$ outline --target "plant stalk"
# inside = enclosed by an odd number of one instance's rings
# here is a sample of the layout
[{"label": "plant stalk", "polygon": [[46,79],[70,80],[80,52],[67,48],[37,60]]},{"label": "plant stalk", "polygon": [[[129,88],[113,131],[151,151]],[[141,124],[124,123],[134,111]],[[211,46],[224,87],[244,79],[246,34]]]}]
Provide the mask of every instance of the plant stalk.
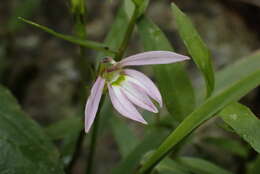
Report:
[{"label": "plant stalk", "polygon": [[89,154],[87,160],[88,164],[87,162],[86,174],[91,174],[92,172],[94,162],[94,158],[96,150],[97,142],[98,132],[99,128],[100,114],[101,109],[104,103],[105,98],[105,94],[103,94],[101,99],[98,111],[96,117],[94,121],[93,129],[91,137],[90,149]]},{"label": "plant stalk", "polygon": [[119,48],[117,54],[115,56],[115,60],[119,61],[123,56],[124,53],[126,49],[132,34],[137,20],[138,18],[138,8],[135,4],[135,8],[132,16],[128,25],[127,29],[125,33],[125,35],[120,47]]}]

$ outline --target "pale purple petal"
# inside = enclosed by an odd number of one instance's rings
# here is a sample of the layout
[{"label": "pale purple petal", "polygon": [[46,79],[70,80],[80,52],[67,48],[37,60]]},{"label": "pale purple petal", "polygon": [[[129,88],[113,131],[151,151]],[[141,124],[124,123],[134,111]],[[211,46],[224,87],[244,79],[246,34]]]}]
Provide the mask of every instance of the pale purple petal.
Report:
[{"label": "pale purple petal", "polygon": [[141,53],[134,55],[128,57],[120,61],[118,64],[123,67],[125,66],[138,65],[143,65],[162,64],[168,64],[183,61],[189,59],[189,57],[172,52],[168,51],[149,51],[147,52]]},{"label": "pale purple petal", "polygon": [[162,107],[162,97],[158,89],[154,83],[144,74],[138,71],[129,69],[125,69],[124,72],[127,75],[136,80],[133,82],[142,87],[149,96],[159,103],[160,107]]},{"label": "pale purple petal", "polygon": [[98,108],[99,104],[102,94],[105,82],[104,78],[98,77],[91,90],[91,92],[89,97],[87,101],[87,103],[85,109],[85,131],[86,133],[89,132],[91,125],[92,125],[96,115]]},{"label": "pale purple petal", "polygon": [[132,77],[126,77],[126,79],[120,86],[121,89],[122,87],[122,91],[131,102],[138,106],[151,112],[158,113],[158,110],[147,95],[143,88],[142,88],[134,83],[132,83],[129,79]]},{"label": "pale purple petal", "polygon": [[120,88],[118,87],[114,87],[108,86],[110,98],[111,98],[111,101],[115,109],[122,115],[126,117],[135,121],[142,122],[140,123],[147,124],[147,123],[143,118],[141,115],[134,106],[126,97],[122,92]]}]

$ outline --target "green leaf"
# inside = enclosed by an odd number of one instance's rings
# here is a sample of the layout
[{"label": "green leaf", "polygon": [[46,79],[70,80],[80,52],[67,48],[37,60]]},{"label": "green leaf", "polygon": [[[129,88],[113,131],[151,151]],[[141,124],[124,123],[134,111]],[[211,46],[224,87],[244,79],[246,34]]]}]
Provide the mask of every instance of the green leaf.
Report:
[{"label": "green leaf", "polygon": [[61,34],[61,33],[56,32],[53,30],[49,28],[36,23],[28,20],[21,17],[17,18],[21,20],[24,22],[40,29],[54,36],[70,42],[85,47],[99,51],[104,52],[109,55],[113,55],[115,52],[111,50],[110,50],[108,46],[101,43],[100,43],[93,41],[81,39],[74,36]]},{"label": "green leaf", "polygon": [[80,132],[83,128],[83,123],[81,118],[74,116],[73,117],[69,117],[55,123],[54,123],[47,127],[45,129],[46,134],[53,140],[62,140],[62,143],[60,147],[61,159],[62,160],[65,167],[69,164],[72,158],[73,154],[76,149],[77,142],[79,135],[81,137]]},{"label": "green leaf", "polygon": [[232,83],[239,80],[240,79],[245,77],[257,70],[260,66],[260,51],[258,51],[248,56],[246,56],[241,59],[230,65],[228,65],[222,70],[216,73],[216,85],[214,93],[214,95],[216,94],[220,91],[228,86]]},{"label": "green leaf", "polygon": [[186,168],[188,167],[185,167],[179,163],[169,158],[165,158],[167,159],[162,160],[160,164],[156,167],[156,170],[161,174],[193,174]]},{"label": "green leaf", "polygon": [[[185,70],[183,63],[177,63],[173,64],[163,65],[158,65],[154,66],[155,76],[167,108],[170,113],[179,121],[181,121],[194,109],[195,103],[195,99],[193,90],[192,85]],[[154,50],[165,50],[174,51],[171,45],[162,31],[151,21],[148,18],[144,17],[139,20],[138,25],[138,30],[144,46],[145,51]]]},{"label": "green leaf", "polygon": [[51,142],[48,138],[44,133],[42,129],[23,112],[17,103],[14,97],[4,87],[0,86],[0,150],[0,157],[1,155],[0,164],[0,173],[11,174],[64,174],[61,164],[60,166],[59,154]]},{"label": "green leaf", "polygon": [[127,156],[135,147],[139,142],[138,138],[134,135],[131,129],[129,129],[127,125],[119,118],[115,116],[112,116],[110,119],[112,127],[113,133],[114,135],[119,148],[120,154],[122,154],[123,158]]},{"label": "green leaf", "polygon": [[208,174],[231,174],[230,172],[208,161],[202,159],[190,157],[181,157],[174,160],[173,160],[169,158],[164,159],[156,168],[159,173],[162,174]]},{"label": "green leaf", "polygon": [[187,48],[189,53],[203,75],[206,83],[207,90],[207,94],[208,98],[212,93],[214,88],[214,72],[212,64],[211,55],[209,50],[199,35],[189,18],[173,3],[172,4],[172,10],[176,20],[177,28],[182,39]]},{"label": "green leaf", "polygon": [[[129,21],[129,20],[126,13],[125,12],[124,7],[123,9],[123,5],[118,11],[115,18],[111,28],[105,39],[104,43],[112,49],[114,50],[118,50],[120,46],[120,45],[123,41],[125,33],[127,29],[127,25],[126,25]],[[106,54],[99,54],[98,57],[98,59],[101,59],[107,56]]]},{"label": "green leaf", "polygon": [[215,137],[208,137],[203,140],[203,141],[207,143],[208,145],[212,145],[220,149],[222,149],[226,152],[224,153],[231,153],[235,155],[237,155],[241,157],[246,158],[248,154],[249,150],[248,152],[249,149],[241,144],[241,143],[236,140],[230,139],[231,138]]},{"label": "green leaf", "polygon": [[260,138],[259,140],[260,134],[260,121],[250,110],[250,109],[243,105],[238,103],[232,103],[223,109],[219,114],[220,117],[229,125],[233,128],[238,135],[239,135],[246,141],[259,153],[260,153]]},{"label": "green leaf", "polygon": [[124,3],[124,5],[125,11],[129,19],[130,19],[133,14],[135,7],[138,9],[138,15],[136,16],[141,17],[144,13],[149,4],[149,0],[125,0]]},{"label": "green leaf", "polygon": [[190,157],[180,157],[178,160],[183,166],[189,169],[192,173],[197,174],[230,174],[232,173],[208,161],[202,159]]},{"label": "green leaf", "polygon": [[65,137],[70,134],[76,134],[80,132],[83,127],[82,120],[78,117],[68,117],[56,123],[52,124],[46,128],[45,129],[46,134],[49,135],[50,138],[54,140],[61,139]]},{"label": "green leaf", "polygon": [[140,163],[144,155],[148,152],[155,149],[162,141],[166,136],[168,133],[168,131],[166,131],[163,129],[154,129],[150,132],[148,133],[142,141],[142,142],[137,145],[131,153],[127,153],[129,154],[124,158],[124,160],[119,163],[117,167],[113,169],[111,173],[114,174],[121,174],[126,172],[127,170],[127,173],[133,173]]},{"label": "green leaf", "polygon": [[[231,84],[237,81],[242,78],[246,77],[252,73],[259,69],[260,65],[260,51],[258,51],[248,56],[246,56],[232,64],[228,65],[220,71],[219,70],[216,74],[216,82],[215,89],[212,95],[216,95]],[[197,95],[200,99],[203,96],[201,92],[204,87],[204,86],[201,85],[198,89],[200,89],[196,92],[199,94]]]},{"label": "green leaf", "polygon": [[140,170],[138,174],[143,174],[151,169],[165,156],[175,147],[175,145],[182,141],[186,136],[205,121],[214,116],[214,114],[225,107],[228,103],[239,100],[242,96],[246,95],[249,91],[256,87],[260,84],[260,69],[257,69],[255,72],[246,77],[240,79],[223,90],[217,95],[211,97],[207,100],[200,106],[196,109],[182,122],[180,124],[167,138],[160,146],[151,158],[143,166]]},{"label": "green leaf", "polygon": [[17,1],[19,2],[17,6],[17,7],[12,10],[11,16],[8,22],[7,26],[10,31],[14,32],[19,29],[23,26],[23,23],[21,23],[16,19],[20,16],[22,16],[26,18],[31,17],[37,8],[38,9],[40,6],[41,0],[20,0],[22,1]]}]

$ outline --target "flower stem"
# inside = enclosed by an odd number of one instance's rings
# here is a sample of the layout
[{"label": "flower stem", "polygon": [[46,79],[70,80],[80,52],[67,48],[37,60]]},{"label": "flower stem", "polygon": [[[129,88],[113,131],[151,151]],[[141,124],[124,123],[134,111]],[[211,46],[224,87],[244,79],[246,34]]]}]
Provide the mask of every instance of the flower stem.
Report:
[{"label": "flower stem", "polygon": [[138,18],[138,8],[135,4],[135,8],[132,16],[129,23],[126,31],[125,34],[124,38],[119,49],[118,50],[117,54],[115,56],[115,60],[119,61],[122,57],[127,47],[129,41],[133,32],[135,25],[136,21]]},{"label": "flower stem", "polygon": [[[77,95],[79,98],[79,104],[80,106],[84,106],[85,100],[87,95],[85,87],[85,83],[90,84],[93,79],[94,74],[93,76],[94,69],[90,61],[86,59],[85,49],[82,45],[79,48],[79,54],[76,58],[75,60],[75,64],[77,68],[79,71],[80,78],[81,78]],[[71,0],[71,6],[74,23],[75,36],[76,36],[81,39],[86,39],[87,34],[85,28],[85,1],[83,0]],[[85,136],[85,132],[83,128],[75,141],[77,141],[74,151],[72,155],[72,159],[68,165],[67,170],[66,170],[68,174],[72,173],[73,169],[74,166],[78,158],[78,157],[81,153],[82,148]],[[83,107],[79,109],[82,109],[82,115],[83,113]],[[91,76],[88,75],[91,74]]]},{"label": "flower stem", "polygon": [[94,121],[93,130],[91,137],[91,140],[89,153],[87,161],[88,163],[87,162],[86,174],[91,174],[92,172],[93,165],[94,161],[94,159],[96,148],[98,133],[99,128],[100,112],[104,102],[105,98],[105,94],[103,94],[101,99],[98,111],[96,117]]}]

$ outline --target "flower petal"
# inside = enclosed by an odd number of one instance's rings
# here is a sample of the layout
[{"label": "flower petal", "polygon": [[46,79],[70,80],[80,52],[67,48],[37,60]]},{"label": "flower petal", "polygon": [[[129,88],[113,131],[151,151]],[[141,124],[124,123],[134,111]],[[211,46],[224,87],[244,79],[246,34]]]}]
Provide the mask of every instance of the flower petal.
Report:
[{"label": "flower petal", "polygon": [[158,110],[147,95],[144,89],[139,86],[136,84],[132,82],[131,77],[126,76],[126,81],[122,82],[123,83],[119,86],[122,88],[122,91],[131,102],[138,106],[151,112],[158,113]]},{"label": "flower petal", "polygon": [[141,53],[131,56],[128,57],[124,59],[119,62],[119,65],[123,67],[125,66],[142,65],[161,64],[166,64],[178,62],[183,61],[189,59],[189,57],[172,52],[168,51],[150,51],[142,53]]},{"label": "flower petal", "polygon": [[120,88],[116,86],[116,87],[108,85],[109,93],[111,100],[112,103],[115,109],[122,115],[126,117],[135,121],[142,122],[140,123],[147,124],[147,123],[143,118],[141,115],[134,106],[126,97],[122,92]]},{"label": "flower petal", "polygon": [[154,83],[144,74],[138,71],[129,69],[125,69],[124,72],[127,75],[136,80],[133,82],[142,87],[149,96],[159,103],[160,107],[162,107],[162,97],[158,89]]},{"label": "flower petal", "polygon": [[98,108],[99,104],[102,94],[105,83],[105,80],[103,78],[99,77],[98,77],[91,90],[91,93],[87,101],[87,103],[85,109],[85,131],[86,133],[89,132],[91,125],[92,125],[96,115]]}]

